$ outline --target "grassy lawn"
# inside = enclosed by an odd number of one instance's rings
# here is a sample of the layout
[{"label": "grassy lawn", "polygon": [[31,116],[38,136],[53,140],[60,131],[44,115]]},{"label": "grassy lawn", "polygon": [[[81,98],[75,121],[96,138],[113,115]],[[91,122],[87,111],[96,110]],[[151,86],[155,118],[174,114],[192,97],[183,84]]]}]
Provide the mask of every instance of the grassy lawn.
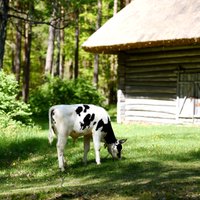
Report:
[{"label": "grassy lawn", "polygon": [[42,129],[24,129],[15,133],[1,134],[0,139],[0,199],[46,199],[50,200],[63,199],[109,199],[113,200],[134,199],[200,199],[200,131],[199,127],[189,126],[162,125],[147,125],[143,124],[137,125],[121,125],[114,123],[112,124],[118,138],[128,138],[127,142],[124,144],[123,157],[121,161],[114,161],[108,155],[107,150],[102,147],[101,152],[102,163],[99,167],[95,163],[93,145],[88,156],[89,162],[87,166],[82,165],[83,149],[83,142],[81,138],[74,144],[70,137],[65,153],[68,160],[68,167],[65,173],[59,172],[55,145],[56,139],[51,147],[47,139],[48,131],[47,124],[43,124]]}]

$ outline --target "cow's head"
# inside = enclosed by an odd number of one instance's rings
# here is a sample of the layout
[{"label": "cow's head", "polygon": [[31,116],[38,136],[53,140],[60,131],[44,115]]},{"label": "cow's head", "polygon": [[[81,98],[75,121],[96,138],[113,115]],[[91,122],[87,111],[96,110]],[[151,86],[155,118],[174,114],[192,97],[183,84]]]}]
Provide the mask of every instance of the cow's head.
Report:
[{"label": "cow's head", "polygon": [[108,149],[108,151],[112,156],[114,159],[121,159],[122,144],[126,142],[127,139],[121,139],[123,140],[118,140],[114,143],[110,144],[107,145]]}]

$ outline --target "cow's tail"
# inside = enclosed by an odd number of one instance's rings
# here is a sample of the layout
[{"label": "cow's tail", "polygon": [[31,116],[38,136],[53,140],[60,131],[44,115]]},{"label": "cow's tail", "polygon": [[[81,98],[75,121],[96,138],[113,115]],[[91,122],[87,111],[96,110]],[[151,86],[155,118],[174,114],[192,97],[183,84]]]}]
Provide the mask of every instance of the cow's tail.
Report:
[{"label": "cow's tail", "polygon": [[49,110],[49,132],[48,139],[50,144],[52,144],[54,137],[54,131],[52,121],[53,121],[52,117],[53,117],[54,108],[52,106]]}]

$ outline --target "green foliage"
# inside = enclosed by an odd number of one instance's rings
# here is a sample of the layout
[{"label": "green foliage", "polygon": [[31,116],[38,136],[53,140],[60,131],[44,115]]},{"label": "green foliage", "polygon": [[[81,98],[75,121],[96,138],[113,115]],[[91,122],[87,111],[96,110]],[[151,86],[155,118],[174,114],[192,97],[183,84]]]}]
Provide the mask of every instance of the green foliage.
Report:
[{"label": "green foliage", "polygon": [[[19,100],[16,99],[17,96],[19,91],[18,89],[18,85],[13,75],[6,75],[2,70],[0,73],[0,120],[2,124],[10,119],[23,122],[24,123],[29,123],[30,121],[30,117],[31,113],[30,110],[29,105],[24,103],[23,101]],[[5,122],[4,120],[5,118]]]},{"label": "green foliage", "polygon": [[85,103],[92,104],[101,105],[104,99],[103,98],[100,93],[96,90],[96,88],[92,86],[90,82],[84,79],[70,80],[65,80],[58,78],[60,77],[52,78],[49,77],[44,84],[40,86],[31,93],[30,99],[30,103],[33,114],[37,116],[41,116],[43,117],[47,116],[48,111],[51,106],[58,104],[72,104]]},{"label": "green foliage", "polygon": [[[34,21],[41,22],[32,26],[31,58],[30,87],[32,90],[42,84],[41,80],[44,75],[45,61],[47,51],[48,41],[49,27],[46,23],[42,25],[42,22],[49,22],[52,16],[53,4],[57,5],[57,10],[55,18],[59,19],[60,15],[61,15],[60,8],[64,9],[64,31],[64,44],[63,49],[65,64],[65,78],[69,78],[73,77],[74,54],[75,48],[75,22],[74,11],[79,7],[79,42],[79,77],[86,76],[92,81],[93,77],[94,55],[91,53],[86,52],[80,47],[83,43],[96,29],[97,13],[98,5],[96,0],[73,0],[67,1],[65,0],[53,1],[41,0],[43,1],[36,0],[30,1],[26,0],[21,0],[16,3],[14,1],[10,2],[10,7],[13,8],[9,10],[10,14],[20,15],[14,11],[20,11],[23,13],[29,13]],[[4,70],[11,72],[14,57],[12,54],[16,52],[13,48],[16,43],[16,32],[22,28],[18,26],[18,21],[11,17],[7,25],[7,35],[5,48],[4,65]],[[109,56],[101,55],[99,63],[99,82],[98,86],[100,90],[104,92],[104,96],[108,97],[110,83],[108,82],[113,80],[112,74],[110,72],[112,68],[110,67]],[[102,26],[113,14],[113,0],[102,0]],[[55,68],[58,52],[58,42],[55,38],[54,57],[54,68]],[[34,4],[34,11],[30,10],[27,6],[31,2]],[[21,55],[24,55],[24,47],[21,50]],[[21,56],[22,65],[24,60],[23,56]],[[24,37],[22,37],[22,48],[23,44]],[[23,27],[25,21],[21,21]],[[19,80],[23,80],[22,75]]]}]

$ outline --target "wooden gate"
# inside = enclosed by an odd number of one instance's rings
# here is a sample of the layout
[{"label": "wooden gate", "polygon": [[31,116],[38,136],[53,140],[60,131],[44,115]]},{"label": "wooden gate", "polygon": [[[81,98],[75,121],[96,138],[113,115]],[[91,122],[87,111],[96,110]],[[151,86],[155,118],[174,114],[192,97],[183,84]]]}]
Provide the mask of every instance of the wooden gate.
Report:
[{"label": "wooden gate", "polygon": [[182,74],[179,74],[178,86],[177,99],[177,118],[178,120],[190,122],[195,123],[200,122],[200,73],[186,73]]}]

